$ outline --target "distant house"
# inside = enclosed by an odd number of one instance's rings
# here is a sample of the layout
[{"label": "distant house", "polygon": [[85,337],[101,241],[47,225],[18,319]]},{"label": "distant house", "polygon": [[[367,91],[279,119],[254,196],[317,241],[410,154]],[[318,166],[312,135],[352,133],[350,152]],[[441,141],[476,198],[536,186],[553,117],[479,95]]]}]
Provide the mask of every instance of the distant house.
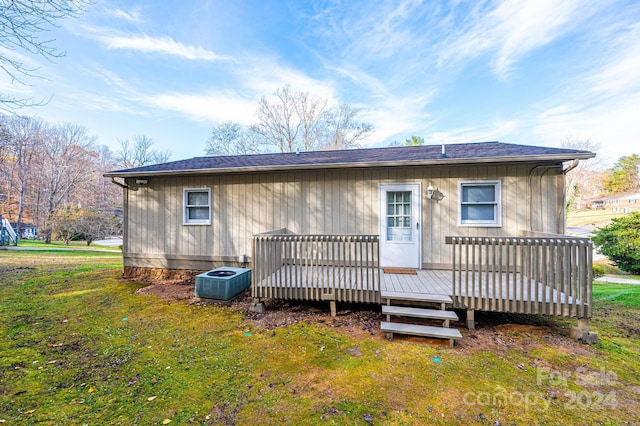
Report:
[{"label": "distant house", "polygon": [[[38,229],[36,225],[28,223],[22,223],[20,229],[21,227],[19,238],[22,239],[28,239],[30,240],[37,239],[38,235]],[[17,230],[17,223],[13,222],[12,221],[11,225],[14,230]]]},{"label": "distant house", "polygon": [[630,194],[626,194],[595,198],[587,201],[586,207],[592,209],[603,209],[623,213],[629,213],[637,211],[640,211],[640,193],[634,193]]},{"label": "distant house", "polygon": [[[258,303],[264,298],[328,300],[332,303],[344,301],[367,302],[428,300],[430,295],[445,295],[454,307],[466,309],[473,325],[473,309],[590,317],[590,257],[571,257],[566,261],[558,254],[562,250],[587,250],[588,240],[559,236],[565,232],[565,173],[572,162],[596,156],[585,151],[488,142],[482,143],[219,157],[203,157],[105,173],[124,188],[124,276],[147,277],[190,274],[220,266],[238,266],[246,262],[252,269],[252,293]],[[580,274],[574,271],[580,258]]]}]

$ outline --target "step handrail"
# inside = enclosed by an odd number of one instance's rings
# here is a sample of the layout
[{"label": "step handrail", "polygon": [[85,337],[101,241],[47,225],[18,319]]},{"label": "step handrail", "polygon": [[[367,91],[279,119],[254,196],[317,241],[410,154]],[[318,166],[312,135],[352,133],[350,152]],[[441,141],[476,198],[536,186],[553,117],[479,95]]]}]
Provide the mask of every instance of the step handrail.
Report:
[{"label": "step handrail", "polygon": [[2,224],[3,226],[6,230],[11,240],[15,243],[17,243],[17,235],[10,224],[10,222],[5,218],[2,219]]}]

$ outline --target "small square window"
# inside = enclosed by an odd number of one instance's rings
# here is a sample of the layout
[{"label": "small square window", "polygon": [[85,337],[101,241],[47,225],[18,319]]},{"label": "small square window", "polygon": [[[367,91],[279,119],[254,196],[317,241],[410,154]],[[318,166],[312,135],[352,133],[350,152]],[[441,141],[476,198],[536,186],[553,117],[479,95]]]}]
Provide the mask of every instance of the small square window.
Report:
[{"label": "small square window", "polygon": [[211,224],[211,196],[209,188],[200,188],[196,189],[184,189],[184,199],[183,224],[207,225]]},{"label": "small square window", "polygon": [[501,181],[469,181],[467,182],[459,182],[459,202],[460,206],[459,215],[459,225],[464,226],[491,227],[501,227]]}]

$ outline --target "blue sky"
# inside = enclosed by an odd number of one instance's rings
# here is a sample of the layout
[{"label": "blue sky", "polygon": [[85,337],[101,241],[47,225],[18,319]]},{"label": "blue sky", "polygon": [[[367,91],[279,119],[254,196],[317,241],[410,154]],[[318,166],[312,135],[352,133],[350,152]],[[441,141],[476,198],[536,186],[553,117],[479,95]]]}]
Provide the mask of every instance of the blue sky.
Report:
[{"label": "blue sky", "polygon": [[29,79],[26,86],[15,86],[2,77],[0,90],[37,98],[53,97],[47,105],[18,111],[53,122],[68,121],[83,124],[105,144],[116,150],[118,140],[142,133],[153,138],[158,148],[171,150],[173,160],[202,155],[211,128],[224,120],[252,123],[259,98],[288,83],[294,88],[327,98],[334,104],[345,102],[361,109],[360,118],[373,123],[375,130],[365,145],[382,147],[418,134],[429,143],[451,143],[493,140],[534,145],[558,146],[567,138],[588,139],[602,144],[602,154],[611,160],[640,150],[640,1],[561,0],[463,1],[256,1],[95,1],[80,18],[67,20],[49,34],[67,55],[53,63],[15,51],[29,66],[39,67],[43,79]]}]

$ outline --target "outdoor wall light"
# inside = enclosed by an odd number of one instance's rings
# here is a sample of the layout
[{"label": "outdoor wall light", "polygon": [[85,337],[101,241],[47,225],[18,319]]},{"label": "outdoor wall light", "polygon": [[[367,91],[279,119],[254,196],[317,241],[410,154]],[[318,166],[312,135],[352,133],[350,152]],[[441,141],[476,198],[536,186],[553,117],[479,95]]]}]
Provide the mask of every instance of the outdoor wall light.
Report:
[{"label": "outdoor wall light", "polygon": [[149,182],[149,180],[147,179],[136,179],[135,182],[138,185],[147,185]]},{"label": "outdoor wall light", "polygon": [[433,199],[434,193],[434,189],[430,182],[430,184],[427,189],[427,198],[429,199]]}]

